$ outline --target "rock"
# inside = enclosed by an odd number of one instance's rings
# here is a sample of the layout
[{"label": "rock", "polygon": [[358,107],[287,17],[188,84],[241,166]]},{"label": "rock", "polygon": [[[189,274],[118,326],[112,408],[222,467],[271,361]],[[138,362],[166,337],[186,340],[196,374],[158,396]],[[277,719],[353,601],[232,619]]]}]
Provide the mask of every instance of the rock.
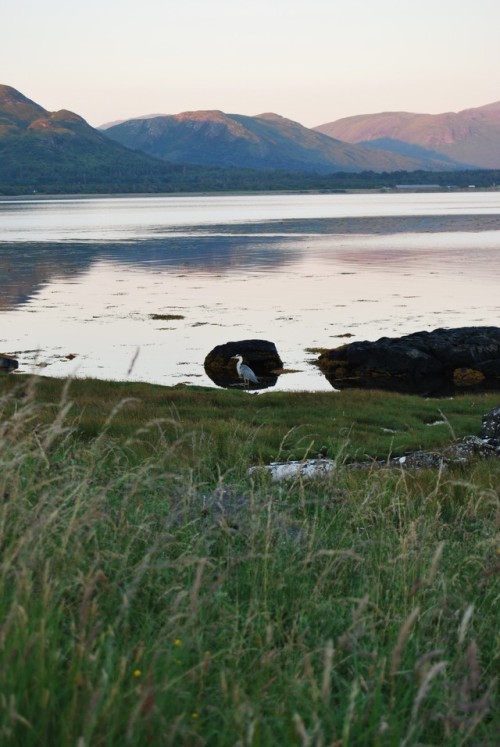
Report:
[{"label": "rock", "polygon": [[211,380],[219,386],[227,388],[243,385],[236,372],[236,361],[231,358],[238,354],[242,355],[245,362],[252,368],[259,380],[259,384],[250,384],[250,389],[255,390],[267,388],[276,385],[278,375],[275,371],[283,367],[283,363],[273,342],[256,339],[251,340],[233,341],[217,346],[206,356],[204,363],[205,371]]},{"label": "rock", "polygon": [[0,354],[0,372],[10,372],[17,369],[19,365],[18,360],[10,356],[4,354]]},{"label": "rock", "polygon": [[269,473],[273,481],[279,481],[299,477],[310,479],[316,477],[321,477],[333,472],[336,466],[336,462],[329,459],[320,458],[316,459],[309,459],[301,461],[295,461],[279,463],[278,461],[262,467],[260,466],[251,467],[246,471],[249,476],[263,470]]},{"label": "rock", "polygon": [[431,332],[422,331],[398,338],[383,337],[374,342],[366,341],[350,343],[325,352],[318,358],[318,365],[334,388],[351,387],[377,388],[425,395],[444,396],[465,389],[500,389],[500,327],[465,327],[452,329],[437,329]]},{"label": "rock", "polygon": [[474,458],[494,457],[500,457],[500,448],[495,447],[490,440],[480,438],[476,436],[467,436],[446,446],[427,451],[423,450],[412,452],[400,457],[394,457],[387,460],[367,461],[345,465],[348,468],[387,468],[420,469],[445,468],[455,465],[467,466]]},{"label": "rock", "polygon": [[[444,447],[428,451],[422,450],[409,453],[405,455],[384,460],[376,460],[348,463],[342,463],[342,469],[395,469],[440,469],[455,465],[465,466],[475,458],[494,457],[500,457],[500,441],[474,436],[467,436]],[[273,481],[279,481],[296,478],[308,479],[313,478],[324,478],[340,468],[335,460],[319,458],[280,463],[276,462],[263,466],[249,467],[246,474],[250,476],[261,471],[269,473]]]},{"label": "rock", "polygon": [[[442,469],[454,465],[466,466],[475,458],[495,457],[500,458],[500,405],[484,415],[480,436],[469,435],[455,441],[448,445],[431,450],[418,450],[402,456],[381,460],[375,460],[340,464],[345,469],[380,469],[384,468],[415,469]],[[327,459],[320,454],[319,458],[285,462],[273,462],[268,465],[251,467],[246,470],[248,476],[264,471],[271,475],[273,482],[295,478],[308,479],[328,476],[340,468],[335,459]]]},{"label": "rock", "polygon": [[496,440],[500,445],[500,404],[485,414],[482,419],[482,425],[480,435],[481,438],[487,440]]}]

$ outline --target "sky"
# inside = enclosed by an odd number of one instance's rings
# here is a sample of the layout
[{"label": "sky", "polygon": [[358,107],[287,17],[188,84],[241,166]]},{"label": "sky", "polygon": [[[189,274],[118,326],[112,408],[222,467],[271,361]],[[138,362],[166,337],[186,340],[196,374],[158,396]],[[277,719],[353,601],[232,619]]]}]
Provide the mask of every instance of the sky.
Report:
[{"label": "sky", "polygon": [[188,110],[218,109],[225,112],[253,115],[271,111],[311,127],[348,116],[385,111],[438,113],[480,106],[500,100],[500,1],[476,0],[472,3],[446,0],[184,0],[0,0],[1,37],[0,52],[0,83],[10,85],[49,111],[68,109],[80,114],[92,125],[154,113],[173,114]]}]

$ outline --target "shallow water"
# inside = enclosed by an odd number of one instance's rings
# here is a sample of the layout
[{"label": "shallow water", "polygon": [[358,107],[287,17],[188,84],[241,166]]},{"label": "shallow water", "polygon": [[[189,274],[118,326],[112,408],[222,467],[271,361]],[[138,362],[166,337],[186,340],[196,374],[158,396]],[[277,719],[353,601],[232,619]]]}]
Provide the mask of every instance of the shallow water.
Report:
[{"label": "shallow water", "polygon": [[[469,192],[442,194],[391,194],[198,197],[159,197],[0,201],[0,319],[0,352],[17,354],[22,371],[37,371],[49,376],[71,375],[148,381],[170,385],[183,382],[213,386],[202,367],[205,356],[214,346],[232,340],[259,338],[275,341],[286,368],[298,371],[280,376],[275,389],[327,390],[331,387],[311,361],[317,357],[307,348],[332,347],[349,341],[401,335],[427,328],[499,324],[500,193]],[[152,314],[177,315],[182,319],[154,320]]]}]

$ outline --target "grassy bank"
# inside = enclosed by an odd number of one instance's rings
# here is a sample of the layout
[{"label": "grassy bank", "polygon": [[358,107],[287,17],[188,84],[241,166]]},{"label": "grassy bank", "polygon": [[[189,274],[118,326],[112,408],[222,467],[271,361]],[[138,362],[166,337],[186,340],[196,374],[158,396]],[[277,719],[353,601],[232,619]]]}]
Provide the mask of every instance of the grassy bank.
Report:
[{"label": "grassy bank", "polygon": [[[243,392],[83,381],[5,377],[0,380],[0,543],[0,743],[8,745],[339,745],[494,745],[500,727],[497,674],[500,658],[499,619],[499,462],[482,460],[465,469],[411,472],[345,469],[345,461],[443,444],[455,436],[478,432],[483,413],[498,403],[498,397],[481,395],[439,401],[367,392],[247,395]],[[244,475],[249,464],[312,455],[324,446],[340,466],[326,481],[273,484],[261,476],[254,482]]]},{"label": "grassy bank", "polygon": [[445,399],[428,399],[376,391],[357,390],[315,393],[269,392],[262,395],[251,395],[239,389],[227,390],[184,386],[171,388],[140,383],[113,382],[88,379],[69,381],[44,377],[33,378],[14,375],[0,377],[0,390],[17,409],[24,402],[38,403],[37,422],[50,423],[64,412],[64,427],[70,427],[75,438],[87,444],[99,437],[102,442],[120,444],[127,452],[132,463],[176,443],[176,469],[180,461],[185,467],[205,461],[210,470],[208,478],[213,477],[213,470],[230,471],[240,477],[250,464],[315,456],[320,449],[326,449],[329,457],[350,461],[398,455],[421,448],[433,448],[465,435],[479,433],[482,415],[498,404],[499,394],[471,395]]}]

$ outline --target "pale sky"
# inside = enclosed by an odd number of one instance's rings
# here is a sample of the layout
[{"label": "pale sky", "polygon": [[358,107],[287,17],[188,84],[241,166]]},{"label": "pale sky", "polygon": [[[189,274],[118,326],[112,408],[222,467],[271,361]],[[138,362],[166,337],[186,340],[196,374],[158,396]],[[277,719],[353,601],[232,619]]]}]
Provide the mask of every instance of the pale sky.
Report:
[{"label": "pale sky", "polygon": [[311,127],[352,115],[386,111],[439,112],[454,111],[500,101],[500,0],[477,0],[469,3],[453,0],[261,0],[59,0],[0,0],[0,83],[12,86],[51,112],[65,107],[81,115],[92,125],[153,113],[173,114],[188,110],[217,109],[230,113],[253,115],[272,111]]}]

